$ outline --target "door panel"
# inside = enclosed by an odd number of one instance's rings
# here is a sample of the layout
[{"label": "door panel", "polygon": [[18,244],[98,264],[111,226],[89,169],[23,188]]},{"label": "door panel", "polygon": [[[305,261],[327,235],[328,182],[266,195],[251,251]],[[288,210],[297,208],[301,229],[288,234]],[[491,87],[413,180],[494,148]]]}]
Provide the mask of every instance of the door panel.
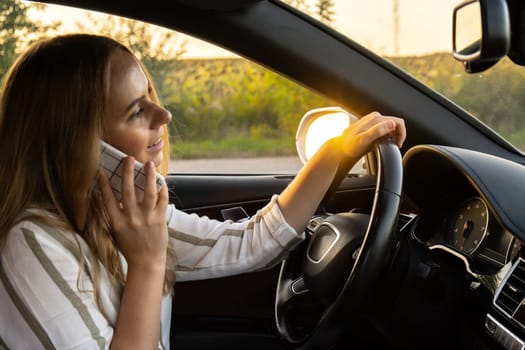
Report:
[{"label": "door panel", "polygon": [[170,196],[170,202],[175,204],[181,210],[207,216],[217,219],[223,219],[219,210],[238,206],[242,206],[250,216],[267,203],[273,194],[279,194],[294,177],[288,176],[254,175],[169,175],[167,180]]},{"label": "door panel", "polygon": [[[273,269],[223,278],[177,283],[173,305],[172,346],[177,349],[215,348],[235,349],[244,344],[252,349],[281,348],[281,340],[277,338],[274,323],[274,303],[275,289],[280,266]],[[170,200],[181,210],[222,220],[221,210],[234,207],[242,207],[248,215],[252,215],[269,201],[272,195],[280,193],[294,176],[248,175],[171,175],[166,178],[170,191]],[[330,212],[338,212],[356,209],[367,212],[370,208],[375,188],[375,176],[349,176],[343,182],[328,204],[326,210]]]},{"label": "door panel", "polygon": [[[169,189],[170,202],[175,204],[178,209],[190,213],[195,213],[222,220],[221,209],[242,206],[250,216],[271,200],[272,195],[281,193],[292,179],[293,175],[181,175],[171,174],[166,178]],[[327,206],[327,210],[331,212],[347,211],[356,208],[361,208],[365,209],[370,207],[375,185],[375,176],[366,175],[362,176],[349,175],[343,181]]]}]

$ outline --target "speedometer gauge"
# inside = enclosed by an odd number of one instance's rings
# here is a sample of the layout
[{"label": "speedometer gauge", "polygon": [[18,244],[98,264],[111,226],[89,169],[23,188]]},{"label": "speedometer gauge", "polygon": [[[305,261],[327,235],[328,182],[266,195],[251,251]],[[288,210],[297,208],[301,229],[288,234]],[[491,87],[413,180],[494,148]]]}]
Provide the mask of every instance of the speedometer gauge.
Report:
[{"label": "speedometer gauge", "polygon": [[450,228],[450,236],[452,240],[452,245],[457,249],[465,253],[473,253],[480,245],[487,233],[488,219],[488,209],[484,201],[480,198],[472,198],[463,204],[454,215],[452,218]]}]

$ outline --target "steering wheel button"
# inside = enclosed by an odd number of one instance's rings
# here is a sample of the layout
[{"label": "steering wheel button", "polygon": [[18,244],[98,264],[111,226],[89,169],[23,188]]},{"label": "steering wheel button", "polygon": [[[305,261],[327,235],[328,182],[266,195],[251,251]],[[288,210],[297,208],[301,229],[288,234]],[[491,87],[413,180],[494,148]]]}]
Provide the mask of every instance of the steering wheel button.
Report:
[{"label": "steering wheel button", "polygon": [[305,293],[309,291],[306,287],[304,282],[303,278],[299,278],[293,282],[292,283],[290,287],[293,294],[297,295]]},{"label": "steering wheel button", "polygon": [[332,230],[328,225],[323,225],[319,228],[314,240],[313,238],[308,248],[308,256],[313,262],[317,262],[321,261],[338,239],[338,234]]}]

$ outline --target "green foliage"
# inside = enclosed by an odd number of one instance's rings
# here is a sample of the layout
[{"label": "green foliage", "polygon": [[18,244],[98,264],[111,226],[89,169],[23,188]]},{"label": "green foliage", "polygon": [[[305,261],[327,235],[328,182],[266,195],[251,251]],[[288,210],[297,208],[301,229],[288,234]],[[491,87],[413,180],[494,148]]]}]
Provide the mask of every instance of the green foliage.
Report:
[{"label": "green foliage", "polygon": [[[223,148],[224,152],[229,155],[235,150],[238,154],[247,155],[264,151],[274,154],[290,154],[294,152],[294,140],[296,128],[301,117],[308,109],[329,104],[329,102],[280,76],[247,61],[239,59],[212,59],[208,60],[185,60],[179,61],[174,74],[166,79],[171,83],[172,92],[164,101],[173,115],[170,132],[173,136],[174,152],[184,157],[193,152],[178,145],[196,142],[211,142],[216,149]],[[224,150],[227,145],[232,146],[230,151]],[[272,150],[272,145],[280,146]],[[270,139],[267,145],[262,143]]]},{"label": "green foliage", "polygon": [[[47,31],[51,30],[57,27],[58,23],[54,23],[49,25],[43,25],[39,22],[30,20],[28,12],[30,7],[23,2],[15,0],[2,0],[0,3],[0,77],[3,77],[16,58],[22,48],[31,42],[45,36]],[[37,10],[43,7],[32,5],[31,7]]]},{"label": "green foliage", "polygon": [[293,141],[288,138],[259,138],[243,135],[237,136],[230,136],[220,140],[177,141],[171,144],[171,155],[180,159],[205,158],[249,157],[264,156],[281,156],[295,154],[295,145]]},{"label": "green foliage", "polygon": [[171,92],[170,87],[170,82],[164,78],[174,70],[178,60],[186,51],[186,41],[180,39],[177,33],[157,26],[125,18],[108,15],[101,17],[96,17],[86,11],[86,21],[77,23],[80,31],[84,32],[110,36],[130,48],[137,57],[144,63],[152,77],[161,99],[165,99]]},{"label": "green foliage", "polygon": [[517,129],[513,132],[509,133],[502,133],[502,136],[514,145],[514,146],[523,151],[525,151],[525,128],[523,129]]},{"label": "green foliage", "polygon": [[151,65],[157,65],[180,58],[186,52],[185,48],[186,42],[180,39],[177,33],[157,26],[121,17],[108,15],[95,17],[90,12],[86,12],[85,20],[77,23],[79,31],[83,32],[109,36],[124,44],[132,50],[137,57]]},{"label": "green foliage", "polygon": [[514,64],[508,59],[503,59],[495,66],[489,70],[480,74],[466,74],[461,63],[453,59],[451,54],[440,53],[418,57],[392,58],[392,61],[424,83],[450,99],[502,135],[509,137],[521,147],[525,144],[525,100],[522,96],[525,92],[525,68]]}]

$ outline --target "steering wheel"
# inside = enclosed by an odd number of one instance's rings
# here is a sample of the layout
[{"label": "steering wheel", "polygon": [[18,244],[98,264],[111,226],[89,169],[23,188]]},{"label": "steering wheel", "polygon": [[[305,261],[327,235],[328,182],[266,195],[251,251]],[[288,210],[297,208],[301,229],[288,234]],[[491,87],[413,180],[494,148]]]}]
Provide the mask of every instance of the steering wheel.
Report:
[{"label": "steering wheel", "polygon": [[[387,267],[393,252],[397,222],[401,200],[403,177],[402,159],[398,147],[390,140],[386,139],[377,143],[372,150],[375,154],[377,162],[377,180],[371,215],[351,212],[313,218],[307,228],[307,232],[312,234],[309,240],[295,250],[282,262],[277,287],[275,301],[275,317],[277,329],[281,336],[291,343],[316,342],[312,339],[334,330],[333,323],[338,310],[348,306],[356,308],[368,302],[367,297],[371,294],[374,285]],[[313,298],[320,305],[319,310],[308,327],[298,326],[295,317],[295,310],[308,308]]]}]

